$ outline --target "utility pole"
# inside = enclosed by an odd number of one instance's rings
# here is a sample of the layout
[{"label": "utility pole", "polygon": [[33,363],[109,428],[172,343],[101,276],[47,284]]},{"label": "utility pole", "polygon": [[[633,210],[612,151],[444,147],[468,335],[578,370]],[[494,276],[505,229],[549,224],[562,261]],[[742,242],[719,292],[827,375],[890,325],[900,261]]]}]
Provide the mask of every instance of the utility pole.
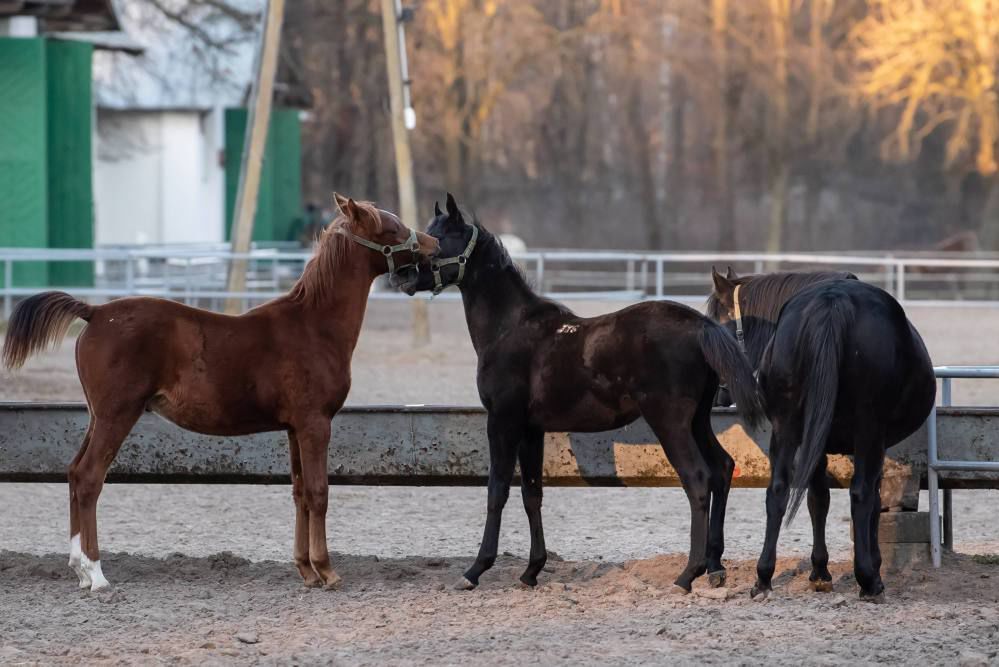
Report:
[{"label": "utility pole", "polygon": [[[257,58],[257,70],[251,92],[249,111],[233,219],[231,223],[231,248],[233,253],[244,254],[250,251],[254,219],[257,207],[262,163],[266,146],[276,73],[285,1],[281,0],[268,0],[261,45]],[[230,260],[226,291],[232,293],[246,292],[247,259],[242,258]],[[225,313],[233,315],[240,313],[244,299],[230,296],[225,302]]]},{"label": "utility pole", "polygon": [[[412,157],[408,131],[414,128],[416,120],[409,93],[408,68],[405,49],[405,35],[401,0],[382,0],[382,18],[390,99],[392,133],[395,153],[400,206],[400,218],[404,225],[412,229],[419,228]],[[413,344],[418,347],[429,343],[430,335],[426,301],[417,298],[413,302]]]}]

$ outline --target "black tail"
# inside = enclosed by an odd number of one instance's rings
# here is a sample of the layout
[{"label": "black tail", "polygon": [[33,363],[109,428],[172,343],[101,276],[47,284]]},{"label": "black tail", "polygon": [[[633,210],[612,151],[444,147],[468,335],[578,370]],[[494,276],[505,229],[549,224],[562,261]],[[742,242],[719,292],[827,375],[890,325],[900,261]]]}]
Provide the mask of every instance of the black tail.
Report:
[{"label": "black tail", "polygon": [[803,435],[801,444],[792,465],[791,492],[785,523],[789,525],[800,505],[820,458],[825,455],[839,388],[839,374],[845,335],[855,319],[851,300],[833,295],[820,295],[807,308],[802,316],[801,327],[796,345],[794,362],[795,374],[804,388],[801,398],[804,411]]},{"label": "black tail", "polygon": [[9,369],[16,369],[22,366],[28,357],[50,345],[56,344],[63,338],[74,319],[79,318],[89,321],[95,308],[62,292],[49,291],[34,295],[22,301],[16,306],[8,323],[3,349],[3,363]]},{"label": "black tail", "polygon": [[727,384],[729,392],[734,400],[738,411],[746,423],[755,430],[766,417],[762,395],[755,379],[752,367],[733,336],[722,326],[710,320],[706,320],[700,336],[700,347],[709,365]]}]

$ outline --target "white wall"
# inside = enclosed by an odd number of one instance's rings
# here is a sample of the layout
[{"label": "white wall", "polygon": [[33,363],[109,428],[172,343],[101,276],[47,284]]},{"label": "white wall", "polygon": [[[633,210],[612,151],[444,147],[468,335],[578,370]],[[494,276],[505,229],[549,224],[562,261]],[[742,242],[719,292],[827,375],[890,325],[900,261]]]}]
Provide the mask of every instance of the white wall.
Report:
[{"label": "white wall", "polygon": [[97,244],[128,244],[220,242],[224,237],[224,168],[218,163],[222,140],[221,125],[221,110],[211,113],[195,111],[120,111],[99,109],[97,116],[97,155],[94,178],[96,215],[95,240]]}]

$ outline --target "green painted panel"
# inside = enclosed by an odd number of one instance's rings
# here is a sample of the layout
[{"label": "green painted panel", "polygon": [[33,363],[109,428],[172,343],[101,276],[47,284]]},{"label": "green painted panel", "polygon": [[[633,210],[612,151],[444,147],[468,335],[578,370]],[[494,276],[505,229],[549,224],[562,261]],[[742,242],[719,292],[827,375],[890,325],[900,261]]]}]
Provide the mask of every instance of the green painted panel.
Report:
[{"label": "green painted panel", "polygon": [[[49,40],[46,44],[47,79],[48,187],[48,232],[49,248],[93,248],[94,207],[92,181],[92,70],[91,65],[93,48],[89,43]],[[92,286],[94,279],[93,262],[54,262],[49,265],[49,282],[55,286]]]},{"label": "green painted panel", "polygon": [[301,137],[298,110],[283,109],[277,110],[270,127],[272,139],[269,156],[272,157],[273,210],[272,227],[274,240],[294,240],[295,221],[303,216],[301,160]]},{"label": "green painted panel", "polygon": [[[301,146],[300,127],[297,110],[285,109],[273,109],[261,175],[261,180],[252,238],[256,241],[282,241],[290,238],[293,221],[302,214],[301,183]],[[226,238],[230,238],[233,215],[248,114],[246,109],[227,109],[225,116]]]},{"label": "green painted panel", "polygon": [[[47,232],[46,120],[45,49],[43,39],[0,38],[0,168],[0,246],[31,247],[45,247],[48,241]],[[43,286],[46,282],[46,268],[43,263],[31,264],[20,262],[15,265],[14,286]]]}]

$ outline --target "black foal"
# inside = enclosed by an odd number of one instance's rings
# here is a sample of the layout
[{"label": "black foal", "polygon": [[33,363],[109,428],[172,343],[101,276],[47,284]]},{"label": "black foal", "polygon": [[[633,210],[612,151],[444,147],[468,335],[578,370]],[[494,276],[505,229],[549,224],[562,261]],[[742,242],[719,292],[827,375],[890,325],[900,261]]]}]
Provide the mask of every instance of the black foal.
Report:
[{"label": "black foal", "polygon": [[750,366],[731,334],[693,309],[665,301],[643,303],[597,318],[579,318],[564,306],[534,294],[496,237],[477,225],[466,224],[451,195],[447,197],[447,213],[437,212],[427,232],[440,240],[441,252],[431,265],[423,266],[416,289],[437,291],[456,283],[461,291],[471,339],[478,356],[477,384],[482,402],[487,410],[490,459],[487,518],[479,555],[458,586],[473,589],[496,559],[502,510],[507,500],[516,462],[520,465],[523,500],[530,526],[531,548],[529,563],[520,581],[534,587],[547,557],[541,518],[543,445],[546,431],[594,432],[618,428],[644,416],[683,483],[691,508],[691,540],[688,564],[675,583],[688,592],[694,578],[708,571],[713,585],[722,585],[726,576],[722,563],[724,514],[735,463],[716,440],[709,419],[720,375],[728,381],[745,420],[753,426],[763,418],[763,409]]},{"label": "black foal", "polygon": [[771,590],[780,524],[787,511],[790,522],[806,491],[813,526],[812,583],[816,591],[832,590],[824,528],[830,503],[825,454],[853,454],[855,469],[850,491],[855,538],[855,574],[863,598],[879,602],[884,599],[878,536],[880,488],[885,451],[918,429],[932,409],[936,388],[932,365],[922,340],[900,306],[889,294],[848,274],[816,273],[787,273],[741,277],[713,273],[715,289],[708,302],[708,315],[744,333],[747,353],[758,373],[773,429],[769,454],[772,472],[766,500],[767,522],[765,542],[757,567],[758,579],[751,594],[766,597]]}]

